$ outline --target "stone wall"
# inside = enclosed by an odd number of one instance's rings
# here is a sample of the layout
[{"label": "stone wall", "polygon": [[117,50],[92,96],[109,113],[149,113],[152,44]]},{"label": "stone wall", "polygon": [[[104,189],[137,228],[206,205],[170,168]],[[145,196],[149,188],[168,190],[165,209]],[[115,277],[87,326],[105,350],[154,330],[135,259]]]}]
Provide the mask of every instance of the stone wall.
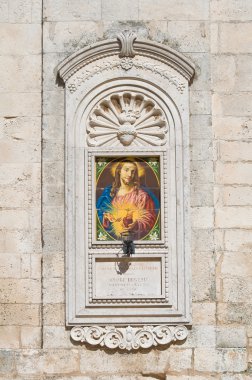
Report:
[{"label": "stone wall", "polygon": [[[250,146],[252,135],[252,3],[248,0],[141,0],[71,0],[21,0],[2,0],[0,6],[0,125],[1,162],[0,183],[0,303],[0,379],[35,380],[146,379],[191,380],[217,379],[222,380],[248,380],[252,375],[252,315],[251,311],[252,275],[252,219],[251,215],[252,153]],[[134,29],[139,36],[167,44],[191,58],[196,64],[196,75],[190,91],[191,182],[192,230],[192,278],[193,326],[187,342],[166,349],[132,353],[107,352],[73,345],[65,328],[64,303],[64,90],[56,80],[56,65],[76,50],[101,39],[115,37],[119,31],[126,28]]]}]

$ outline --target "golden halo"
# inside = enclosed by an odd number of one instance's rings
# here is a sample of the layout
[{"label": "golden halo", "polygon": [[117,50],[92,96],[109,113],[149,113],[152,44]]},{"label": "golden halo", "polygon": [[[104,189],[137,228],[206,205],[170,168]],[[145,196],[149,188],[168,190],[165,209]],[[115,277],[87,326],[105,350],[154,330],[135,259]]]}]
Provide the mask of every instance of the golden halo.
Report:
[{"label": "golden halo", "polygon": [[115,178],[115,174],[116,168],[120,162],[126,160],[126,161],[130,161],[134,162],[137,166],[138,170],[138,176],[140,177],[144,176],[145,172],[145,170],[144,166],[133,157],[134,158],[130,158],[126,157],[127,158],[123,158],[120,160],[116,160],[111,166],[111,173]]}]

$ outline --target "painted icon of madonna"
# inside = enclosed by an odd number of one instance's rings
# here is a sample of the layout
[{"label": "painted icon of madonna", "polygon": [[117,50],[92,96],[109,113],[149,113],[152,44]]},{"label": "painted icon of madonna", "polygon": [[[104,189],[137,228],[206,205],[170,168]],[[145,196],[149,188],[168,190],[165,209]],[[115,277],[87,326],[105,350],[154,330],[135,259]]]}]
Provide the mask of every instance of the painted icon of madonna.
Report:
[{"label": "painted icon of madonna", "polygon": [[118,158],[106,157],[96,157],[96,218],[96,239],[99,241],[121,240],[122,233],[129,233],[133,236],[134,240],[160,240],[160,166],[159,157],[122,157]]}]

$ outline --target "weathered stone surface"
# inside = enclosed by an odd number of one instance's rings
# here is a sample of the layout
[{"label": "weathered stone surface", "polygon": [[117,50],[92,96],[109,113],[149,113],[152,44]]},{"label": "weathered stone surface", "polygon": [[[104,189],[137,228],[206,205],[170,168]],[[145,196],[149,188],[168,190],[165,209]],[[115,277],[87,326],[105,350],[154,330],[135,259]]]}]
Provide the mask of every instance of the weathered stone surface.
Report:
[{"label": "weathered stone surface", "polygon": [[168,24],[168,37],[170,45],[178,47],[180,51],[185,52],[207,52],[209,43],[209,29],[208,24],[202,21],[201,22],[193,21],[169,21]]},{"label": "weathered stone surface", "polygon": [[28,303],[39,303],[41,298],[41,285],[39,280],[27,279],[11,279],[0,279],[0,302],[4,304],[9,303],[15,303],[18,299],[19,303]]},{"label": "weathered stone surface", "polygon": [[251,232],[252,231],[248,230],[236,229],[238,230],[226,230],[225,233],[225,249],[229,251],[251,252],[252,246],[252,239]]},{"label": "weathered stone surface", "polygon": [[[19,338],[20,334],[20,330],[18,326],[0,326],[0,349],[16,349],[20,347],[20,340]],[[1,369],[0,371],[1,373]]]},{"label": "weathered stone surface", "polygon": [[42,341],[41,327],[22,326],[21,329],[21,333],[20,337],[21,341],[21,347],[27,349],[29,349],[33,348],[33,349],[37,348],[41,348],[41,339]]},{"label": "weathered stone surface", "polygon": [[195,207],[194,209],[193,207],[191,212],[192,218],[192,227],[195,228],[209,228],[213,227],[213,208],[211,207]]},{"label": "weathered stone surface", "polygon": [[202,302],[196,303],[194,302],[192,306],[192,312],[193,324],[196,325],[214,325],[216,322],[216,315],[215,317],[216,311],[216,306],[214,302]]},{"label": "weathered stone surface", "polygon": [[138,19],[138,2],[132,3],[131,0],[123,0],[120,2],[120,6],[115,6],[115,4],[113,0],[107,0],[102,2],[102,19],[105,20],[133,20]]},{"label": "weathered stone surface", "polygon": [[80,20],[84,21],[89,20],[100,20],[101,16],[101,0],[94,0],[90,1],[90,0],[84,2],[80,2],[76,0],[70,3],[66,0],[47,0],[44,5],[44,16],[46,20],[59,21],[69,21]]},{"label": "weathered stone surface", "polygon": [[[43,293],[43,300],[45,304],[50,303],[63,303],[65,299],[64,294],[64,278],[49,278],[44,282]],[[52,289],[54,289],[53,293]]]},{"label": "weathered stone surface", "polygon": [[163,19],[178,20],[204,20],[208,18],[208,8],[207,3],[202,0],[193,0],[189,3],[185,0],[178,2],[174,0],[159,0],[155,3],[155,7],[153,7],[153,2],[150,0],[139,0],[139,18],[143,20],[150,19],[155,19],[159,20]]},{"label": "weathered stone surface", "polygon": [[0,309],[0,325],[7,326],[17,325],[40,326],[40,306],[37,304],[2,304],[2,306]]},{"label": "weathered stone surface", "polygon": [[251,2],[247,1],[239,0],[222,0],[220,5],[220,0],[213,0],[210,2],[211,16],[212,19],[218,21],[250,21],[251,19],[252,6]]},{"label": "weathered stone surface", "polygon": [[252,226],[252,209],[247,207],[246,208],[242,207],[233,207],[229,206],[231,207],[226,207],[218,208],[216,211],[216,226],[222,228],[234,228],[238,227],[243,228],[251,228]]},{"label": "weathered stone surface", "polygon": [[235,327],[233,328],[227,327],[221,326],[223,327],[218,327],[216,333],[217,343],[217,347],[221,348],[246,347],[247,342],[246,335],[246,331],[244,327]]},{"label": "weathered stone surface", "polygon": [[243,117],[225,116],[227,117],[213,116],[213,126],[215,138],[219,138],[225,140],[230,140],[251,139],[252,137],[252,118],[248,117]]},{"label": "weathered stone surface", "polygon": [[192,294],[193,300],[198,302],[201,301],[211,301],[215,299],[215,261],[214,256],[212,252],[194,252],[192,259],[193,266],[192,273]]},{"label": "weathered stone surface", "polygon": [[[220,26],[220,41],[219,39],[220,52],[225,53],[235,53],[233,54],[242,53],[252,53],[252,27],[251,23],[222,23]],[[232,37],[235,35],[235,38]]]},{"label": "weathered stone surface", "polygon": [[47,304],[43,305],[43,322],[45,326],[61,326],[65,325],[65,305],[63,304]]},{"label": "weathered stone surface", "polygon": [[250,302],[252,290],[252,284],[251,277],[248,277],[244,278],[224,278],[222,282],[223,292],[223,301],[226,302],[235,302],[233,303],[241,302],[246,303]]},{"label": "weathered stone surface", "polygon": [[252,94],[250,93],[245,93],[239,92],[241,93],[223,94],[219,93],[215,93],[212,98],[213,114],[215,116],[234,116],[239,117],[246,116],[251,117],[252,113],[252,104],[251,106]]},{"label": "weathered stone surface", "polygon": [[[252,323],[251,308],[251,303],[246,303],[239,302],[235,303],[218,303],[217,306],[217,319],[219,323],[226,324],[237,324],[249,325]],[[249,299],[248,302],[250,302]]]},{"label": "weathered stone surface", "polygon": [[0,375],[11,375],[15,368],[14,353],[9,350],[0,350]]},{"label": "weathered stone surface", "polygon": [[242,277],[251,276],[252,270],[252,257],[251,253],[235,252],[236,253],[230,252],[225,252],[223,256],[222,266],[221,267],[221,271],[223,275],[240,276]]},{"label": "weathered stone surface", "polygon": [[217,162],[216,165],[216,182],[222,184],[230,184],[251,185],[252,183],[252,164],[250,163],[225,163]]},{"label": "weathered stone surface", "polygon": [[235,142],[231,141],[233,142],[220,142],[219,147],[219,156],[221,161],[252,161],[252,142]]}]

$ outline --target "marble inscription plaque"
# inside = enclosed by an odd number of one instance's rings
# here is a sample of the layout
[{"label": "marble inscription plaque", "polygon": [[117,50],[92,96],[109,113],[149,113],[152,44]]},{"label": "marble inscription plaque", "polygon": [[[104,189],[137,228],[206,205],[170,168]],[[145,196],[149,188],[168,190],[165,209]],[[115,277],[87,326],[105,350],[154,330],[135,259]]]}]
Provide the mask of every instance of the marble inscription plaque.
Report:
[{"label": "marble inscription plaque", "polygon": [[162,283],[161,258],[147,259],[128,258],[112,259],[97,259],[95,261],[94,292],[94,298],[104,299],[109,298],[131,299],[132,298],[155,298],[162,297]]}]

